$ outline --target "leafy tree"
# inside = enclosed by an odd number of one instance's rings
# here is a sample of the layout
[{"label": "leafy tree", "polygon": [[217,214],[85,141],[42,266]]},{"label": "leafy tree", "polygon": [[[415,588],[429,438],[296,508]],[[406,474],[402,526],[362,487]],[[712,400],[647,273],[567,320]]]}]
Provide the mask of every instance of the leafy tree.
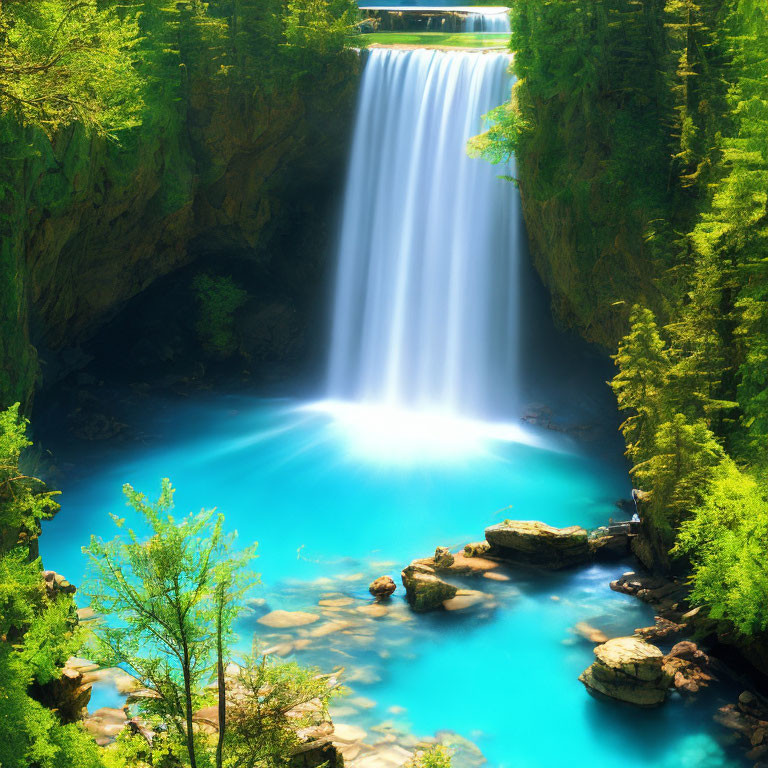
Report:
[{"label": "leafy tree", "polygon": [[[253,547],[237,552],[232,549],[233,537],[223,534],[223,517],[210,509],[177,521],[173,517],[173,488],[166,478],[157,502],[151,503],[127,484],[124,489],[129,504],[152,532],[145,541],[133,529],[107,543],[93,536],[86,552],[89,556],[95,577],[90,586],[91,607],[104,618],[95,630],[99,655],[106,665],[122,665],[157,696],[142,701],[142,711],[168,722],[185,745],[190,768],[198,765],[198,750],[206,752],[207,744],[196,744],[192,714],[207,703],[205,687],[220,656],[219,648],[229,639],[244,591],[254,582],[246,568],[254,553]],[[113,516],[119,528],[125,522]],[[219,688],[219,699],[227,693]]]},{"label": "leafy tree", "polygon": [[102,765],[98,751],[90,736],[77,724],[63,725],[57,715],[44,707],[30,695],[33,684],[43,685],[59,677],[66,659],[80,649],[82,638],[78,630],[75,609],[71,597],[60,593],[49,595],[44,588],[40,560],[34,556],[32,541],[39,532],[40,519],[50,516],[58,507],[42,482],[24,473],[19,467],[24,452],[31,444],[26,435],[26,421],[18,417],[18,404],[0,414],[0,527],[4,533],[0,551],[0,765],[21,768],[58,768],[69,765],[96,768]]},{"label": "leafy tree", "polygon": [[337,687],[316,669],[302,667],[293,662],[275,662],[265,656],[260,659],[248,658],[230,687],[228,696],[229,730],[227,741],[227,764],[235,768],[276,768],[289,765],[291,756],[300,743],[299,732],[317,722],[318,718],[326,718],[329,701],[338,691]]},{"label": "leafy tree", "polygon": [[669,361],[666,346],[659,334],[654,315],[649,309],[635,305],[630,316],[630,332],[621,341],[614,359],[619,371],[611,382],[620,410],[632,411],[620,428],[626,440],[628,456],[634,460],[646,456],[656,428],[663,416],[663,398],[668,375]]},{"label": "leafy tree", "polygon": [[24,473],[19,466],[22,455],[32,444],[26,435],[28,421],[19,415],[19,404],[17,403],[8,409],[0,412],[0,552],[11,548],[21,541],[29,542],[39,535],[39,521],[53,516],[60,508],[54,498],[58,492],[47,491],[43,482]]},{"label": "leafy tree", "polygon": [[114,135],[116,131],[137,125],[141,106],[141,83],[135,67],[138,29],[135,15],[115,0],[100,3],[95,0],[5,0],[0,6],[0,112],[11,114],[24,123],[41,127],[50,135],[63,126],[77,123],[98,134]]},{"label": "leafy tree", "polygon": [[661,532],[672,536],[675,529],[702,501],[706,495],[714,471],[724,458],[724,451],[702,419],[690,424],[682,414],[676,414],[672,419],[661,424],[656,433],[651,457],[635,466],[631,472],[646,488],[650,488],[653,494],[651,509],[652,521]]},{"label": "leafy tree", "polygon": [[350,37],[355,31],[355,23],[360,15],[354,0],[288,0],[283,18],[285,43],[294,60],[301,67],[311,67],[313,59],[322,59],[339,54],[350,45]]},{"label": "leafy tree", "polygon": [[768,630],[768,564],[765,553],[768,549],[768,495],[765,488],[753,477],[739,470],[733,461],[727,460],[719,465],[706,495],[691,517],[682,523],[675,551],[689,555],[693,564],[692,597],[694,601],[707,605],[712,618],[729,620],[743,634],[750,635]]}]

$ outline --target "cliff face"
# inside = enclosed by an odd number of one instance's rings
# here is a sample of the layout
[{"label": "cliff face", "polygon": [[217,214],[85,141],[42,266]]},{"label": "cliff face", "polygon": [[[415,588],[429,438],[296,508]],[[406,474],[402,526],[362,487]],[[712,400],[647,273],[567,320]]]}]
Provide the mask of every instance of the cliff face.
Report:
[{"label": "cliff face", "polygon": [[0,406],[18,399],[29,403],[36,381],[50,383],[69,366],[67,351],[87,339],[131,299],[159,279],[200,258],[222,251],[241,253],[258,265],[282,257],[271,249],[276,231],[301,229],[306,222],[291,219],[298,207],[285,199],[323,193],[341,181],[360,65],[357,55],[350,52],[312,76],[265,93],[236,92],[201,72],[191,77],[184,97],[167,109],[148,112],[143,125],[120,138],[120,144],[85,137],[78,128],[63,132],[52,141],[11,126],[8,146],[30,144],[34,150],[16,169],[11,183],[17,194],[13,212],[5,221],[2,243],[4,289],[0,340]]},{"label": "cliff face", "polygon": [[[657,301],[653,287],[648,283],[647,254],[641,233],[642,219],[619,222],[612,242],[602,243],[593,235],[582,236],[581,230],[594,225],[595,231],[604,230],[612,224],[605,220],[579,219],[572,206],[557,198],[542,200],[526,193],[525,175],[521,174],[521,200],[533,262],[550,294],[552,312],[559,325],[577,330],[588,341],[608,350],[615,350],[618,340],[625,334],[628,311],[634,302]],[[593,213],[600,214],[597,206]]]}]

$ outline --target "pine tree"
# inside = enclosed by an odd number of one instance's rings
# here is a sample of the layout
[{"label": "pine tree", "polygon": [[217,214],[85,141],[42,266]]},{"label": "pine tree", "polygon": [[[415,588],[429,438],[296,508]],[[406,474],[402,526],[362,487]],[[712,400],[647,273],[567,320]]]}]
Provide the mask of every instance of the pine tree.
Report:
[{"label": "pine tree", "polygon": [[625,420],[620,428],[625,437],[628,457],[636,462],[647,456],[652,444],[654,431],[664,416],[664,390],[667,382],[669,362],[666,346],[659,333],[654,315],[649,309],[636,305],[630,315],[630,331],[620,342],[617,354],[613,358],[619,369],[611,384],[617,399],[620,410],[633,412]]}]

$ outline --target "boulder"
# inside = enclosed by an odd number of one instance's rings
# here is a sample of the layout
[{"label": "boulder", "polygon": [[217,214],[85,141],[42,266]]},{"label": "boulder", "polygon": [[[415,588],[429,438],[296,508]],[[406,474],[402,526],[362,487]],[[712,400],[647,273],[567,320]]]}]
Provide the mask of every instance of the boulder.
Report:
[{"label": "boulder", "polygon": [[389,576],[381,576],[373,581],[369,586],[369,592],[378,599],[382,599],[387,598],[396,591],[396,585],[393,579]]},{"label": "boulder", "polygon": [[707,686],[714,678],[710,671],[710,661],[708,656],[698,648],[696,644],[690,641],[681,641],[674,645],[670,652],[664,659],[664,670],[673,677],[675,689],[689,693],[696,693],[703,687]]},{"label": "boulder", "polygon": [[491,548],[490,553],[516,563],[539,566],[550,569],[561,569],[587,562],[591,558],[587,530],[577,526],[562,528],[556,528],[538,521],[516,521],[506,520],[485,530],[485,536]]},{"label": "boulder", "polygon": [[466,544],[463,551],[465,557],[483,557],[490,551],[490,545],[486,540],[481,542],[475,542]]},{"label": "boulder", "polygon": [[403,584],[406,590],[406,597],[413,610],[420,612],[424,612],[441,608],[444,602],[456,596],[458,588],[437,577],[432,569],[422,564],[412,563],[403,570],[401,575]]},{"label": "boulder", "polygon": [[51,570],[47,570],[42,572],[46,591],[48,597],[53,598],[60,593],[67,595],[73,595],[76,591],[76,587],[69,582],[65,577]]},{"label": "boulder", "polygon": [[62,723],[66,724],[80,721],[86,713],[90,699],[92,688],[91,684],[84,679],[84,675],[81,670],[66,666],[62,670],[60,677],[43,684],[35,683],[30,687],[30,692],[35,699],[48,708],[56,711]]},{"label": "boulder", "polygon": [[627,572],[618,579],[610,583],[610,588],[615,591],[634,596],[651,605],[663,616],[668,619],[676,622],[683,619],[687,615],[689,587],[685,583],[660,577],[650,574],[642,574],[634,572]]},{"label": "boulder", "polygon": [[439,569],[444,568],[450,568],[450,566],[454,565],[455,559],[453,555],[448,548],[439,546],[435,549],[434,560],[435,567]]},{"label": "boulder", "polygon": [[651,641],[662,640],[681,633],[686,629],[686,624],[677,623],[660,616],[655,616],[655,625],[636,629],[634,633],[646,640]]},{"label": "boulder", "polygon": [[579,679],[591,693],[595,693],[642,707],[651,707],[660,705],[665,700],[672,678],[664,668],[664,656],[660,649],[636,637],[624,637],[611,640],[593,649],[597,660],[581,674]]}]

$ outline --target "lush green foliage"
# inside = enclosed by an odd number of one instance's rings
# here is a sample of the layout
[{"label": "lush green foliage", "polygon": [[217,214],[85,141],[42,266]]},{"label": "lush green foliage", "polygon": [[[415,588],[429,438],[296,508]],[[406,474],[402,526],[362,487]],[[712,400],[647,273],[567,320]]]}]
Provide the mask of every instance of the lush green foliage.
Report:
[{"label": "lush green foliage", "polygon": [[23,452],[31,446],[31,441],[26,437],[27,421],[19,416],[19,403],[0,413],[0,551],[4,551],[12,547],[20,537],[24,540],[39,535],[39,522],[52,516],[59,508],[54,498],[56,493],[45,490],[44,484],[39,480],[24,473],[20,467],[20,462]]},{"label": "lush green foliage", "polygon": [[28,690],[32,683],[43,685],[57,678],[66,659],[78,650],[81,644],[72,599],[64,594],[49,596],[44,588],[40,561],[30,557],[41,519],[49,516],[58,508],[51,495],[40,481],[26,475],[19,467],[24,452],[31,444],[26,435],[26,422],[18,417],[18,405],[0,413],[0,528],[3,534],[0,550],[0,765],[21,768],[58,768],[69,765],[97,768],[101,763],[95,743],[78,725],[62,725],[57,716],[31,697]]},{"label": "lush green foliage", "polygon": [[451,768],[452,762],[450,751],[444,747],[436,745],[417,753],[416,757],[408,764],[409,768]]},{"label": "lush green foliage", "polygon": [[[518,77],[511,102],[495,111],[490,131],[473,142],[473,148],[497,163],[516,153],[519,180],[533,224],[549,215],[566,222],[568,258],[562,267],[580,278],[567,289],[571,315],[594,338],[611,340],[616,317],[628,312],[629,331],[619,343],[615,358],[619,371],[612,385],[626,418],[621,427],[637,483],[652,493],[645,514],[661,562],[680,531],[676,552],[692,562],[694,597],[747,634],[766,629],[758,595],[765,595],[768,559],[757,556],[768,517],[765,498],[768,451],[768,113],[768,6],[753,0],[521,0],[512,6],[514,70]],[[589,329],[594,313],[607,333]]]},{"label": "lush green foliage", "polygon": [[197,329],[200,337],[207,348],[223,356],[228,356],[236,351],[235,320],[234,313],[246,302],[248,295],[246,291],[238,287],[230,277],[213,276],[208,274],[199,274],[193,282],[199,305],[199,318],[197,324]]},{"label": "lush green foliage", "polygon": [[99,133],[110,134],[115,130],[136,125],[141,104],[140,81],[135,65],[135,49],[138,38],[137,14],[126,11],[124,3],[89,0],[6,0],[0,6],[0,112],[12,114],[24,123],[43,127],[51,136],[63,126],[76,122]]},{"label": "lush green foliage", "polygon": [[259,659],[248,659],[241,669],[236,682],[228,697],[228,728],[226,745],[227,765],[233,768],[276,768],[289,765],[290,756],[300,743],[298,732],[316,723],[318,718],[326,718],[328,705],[337,690],[331,682],[317,670],[300,666],[293,662],[279,662],[263,657]]},{"label": "lush green foliage", "polygon": [[[254,553],[253,547],[238,552],[232,548],[233,539],[223,533],[223,517],[210,510],[178,520],[173,519],[173,487],[164,479],[159,499],[152,504],[127,484],[124,489],[129,504],[152,533],[145,541],[131,528],[124,537],[105,542],[93,536],[87,551],[96,576],[89,592],[91,607],[103,618],[96,627],[97,657],[107,666],[123,665],[156,696],[142,701],[142,711],[174,726],[179,739],[186,743],[189,765],[195,768],[197,757],[192,717],[195,711],[209,703],[205,688],[220,654],[219,639],[225,644],[241,606],[240,598],[253,581],[246,568]],[[125,522],[113,516],[119,528]]]},{"label": "lush green foliage", "polygon": [[768,495],[764,487],[752,477],[738,469],[732,460],[726,460],[720,464],[708,489],[706,498],[695,511],[694,517],[682,523],[677,549],[691,557],[695,563],[693,598],[710,606],[711,617],[730,619],[741,632],[750,635],[768,629],[768,571],[765,564],[765,554],[768,549]]}]

